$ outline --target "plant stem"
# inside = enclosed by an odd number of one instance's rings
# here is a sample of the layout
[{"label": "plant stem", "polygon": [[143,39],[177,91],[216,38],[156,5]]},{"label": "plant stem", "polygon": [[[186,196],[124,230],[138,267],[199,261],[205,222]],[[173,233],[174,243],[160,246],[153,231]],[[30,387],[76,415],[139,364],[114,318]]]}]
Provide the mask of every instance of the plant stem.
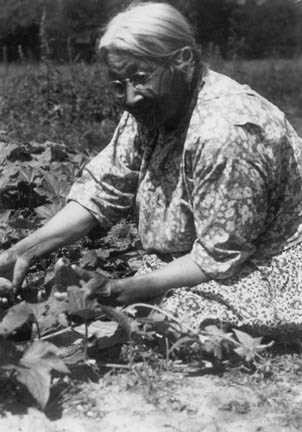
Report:
[{"label": "plant stem", "polygon": [[84,344],[84,361],[86,362],[88,358],[87,354],[88,340],[88,324],[86,320],[85,322],[85,327]]}]

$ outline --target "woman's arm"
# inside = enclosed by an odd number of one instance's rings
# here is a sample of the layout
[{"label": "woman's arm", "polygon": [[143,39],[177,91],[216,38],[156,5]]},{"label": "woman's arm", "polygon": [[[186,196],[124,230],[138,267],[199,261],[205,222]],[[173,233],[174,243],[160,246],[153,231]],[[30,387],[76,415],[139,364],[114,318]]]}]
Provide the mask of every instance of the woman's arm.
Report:
[{"label": "woman's arm", "polygon": [[151,299],[164,294],[172,288],[176,288],[188,286],[193,286],[208,280],[208,278],[205,274],[192,259],[191,254],[186,255],[176,259],[161,269],[153,271],[149,273],[121,279],[113,280],[108,282],[111,288],[112,296],[118,304],[125,305],[142,301],[147,301]]},{"label": "woman's arm", "polygon": [[0,275],[8,277],[12,279],[14,288],[18,286],[22,283],[25,274],[33,260],[60,247],[73,242],[81,238],[91,230],[97,222],[93,216],[83,207],[75,202],[71,201],[48,222],[42,227],[25,238],[0,255]]}]

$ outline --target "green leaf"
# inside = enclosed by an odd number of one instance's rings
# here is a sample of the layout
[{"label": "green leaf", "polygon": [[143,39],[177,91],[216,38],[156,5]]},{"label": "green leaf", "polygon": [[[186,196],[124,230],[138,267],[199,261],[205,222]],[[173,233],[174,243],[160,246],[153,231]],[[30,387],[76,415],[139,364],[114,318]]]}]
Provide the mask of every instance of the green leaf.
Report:
[{"label": "green leaf", "polygon": [[230,342],[231,334],[226,332],[215,325],[210,325],[205,328],[206,336],[202,335],[200,338],[200,341],[205,351],[212,354],[219,359],[222,359],[222,352],[223,354],[222,348],[227,346],[227,343]]},{"label": "green leaf", "polygon": [[38,402],[42,409],[44,409],[48,401],[50,393],[50,389],[51,377],[50,373],[48,369],[42,366],[36,365],[36,368],[26,367],[16,367],[16,379],[27,388],[37,402]]},{"label": "green leaf", "polygon": [[21,383],[26,386],[29,391],[43,409],[45,407],[49,398],[50,392],[51,375],[50,374],[51,370],[55,370],[62,373],[69,373],[69,370],[61,358],[59,358],[60,350],[54,345],[48,342],[42,341],[35,341],[27,350],[22,357],[17,367],[15,367],[17,380]]},{"label": "green leaf", "polygon": [[272,345],[272,343],[265,345],[261,345],[262,337],[253,338],[253,337],[244,332],[234,329],[234,332],[237,338],[241,345],[240,347],[233,349],[240,357],[244,358],[248,362],[254,359],[259,353],[263,351],[267,348]]},{"label": "green leaf", "polygon": [[20,327],[27,322],[33,317],[32,309],[30,307],[27,303],[23,301],[14,306],[9,309],[7,313],[2,320],[0,324],[0,335],[7,335],[11,333],[15,330]]},{"label": "green leaf", "polygon": [[202,347],[207,353],[211,353],[217,358],[221,360],[222,358],[222,345],[221,340],[217,340],[210,338],[209,339],[205,341],[202,343]]},{"label": "green leaf", "polygon": [[235,334],[237,338],[240,343],[247,347],[253,347],[256,345],[260,345],[262,340],[262,337],[260,337],[254,338],[245,332],[241,331],[237,329],[232,330]]},{"label": "green leaf", "polygon": [[67,367],[59,356],[61,352],[59,348],[52,344],[44,341],[38,340],[33,343],[23,355],[20,361],[20,365],[28,368],[33,367],[37,365],[42,366],[49,371],[53,369],[59,372],[64,373],[69,373],[69,369]]}]

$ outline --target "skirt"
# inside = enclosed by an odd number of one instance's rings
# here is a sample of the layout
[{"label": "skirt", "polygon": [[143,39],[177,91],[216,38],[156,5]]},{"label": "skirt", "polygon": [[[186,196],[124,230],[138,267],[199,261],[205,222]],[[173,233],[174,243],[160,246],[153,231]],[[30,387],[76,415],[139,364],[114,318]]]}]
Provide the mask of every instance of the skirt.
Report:
[{"label": "skirt", "polygon": [[[157,305],[163,310],[173,315],[183,324],[197,330],[210,323],[231,327],[242,328],[252,334],[257,335],[265,335],[283,339],[289,335],[297,337],[302,336],[302,243],[260,263],[255,260],[248,261],[236,275],[224,280],[214,280],[191,287],[185,287],[170,290],[165,296],[156,301]],[[138,274],[143,274],[160,268],[168,264],[155,255],[145,255]]]}]

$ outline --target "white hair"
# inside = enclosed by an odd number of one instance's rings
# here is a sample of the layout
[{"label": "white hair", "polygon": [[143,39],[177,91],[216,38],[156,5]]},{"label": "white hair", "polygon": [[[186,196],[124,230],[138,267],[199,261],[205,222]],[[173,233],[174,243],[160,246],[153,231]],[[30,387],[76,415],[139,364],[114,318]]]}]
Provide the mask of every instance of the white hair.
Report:
[{"label": "white hair", "polygon": [[180,49],[186,47],[190,47],[197,54],[198,51],[193,31],[191,26],[185,17],[176,9],[167,3],[151,2],[144,3],[132,6],[128,9],[116,15],[109,23],[104,34],[99,43],[99,51],[106,57],[106,53],[111,50],[128,52],[138,57],[158,61],[168,58]]}]

